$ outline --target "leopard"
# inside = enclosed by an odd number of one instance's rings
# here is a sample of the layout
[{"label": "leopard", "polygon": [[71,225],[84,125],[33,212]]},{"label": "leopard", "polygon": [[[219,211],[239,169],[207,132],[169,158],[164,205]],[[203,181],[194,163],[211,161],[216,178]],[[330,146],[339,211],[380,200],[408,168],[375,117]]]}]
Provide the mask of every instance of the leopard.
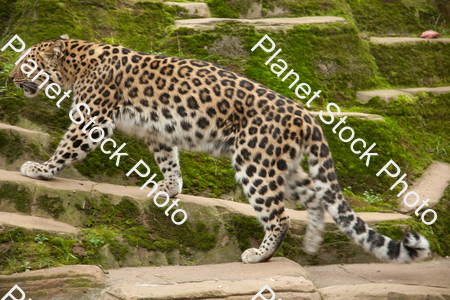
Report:
[{"label": "leopard", "polygon": [[[99,43],[69,38],[66,33],[58,38],[37,43],[29,48],[30,52],[11,72],[10,77],[26,97],[34,97],[50,83],[56,83],[64,89],[73,91],[72,108],[82,102],[90,108],[77,111],[74,118],[82,124],[71,123],[52,157],[43,163],[27,161],[20,168],[22,175],[33,178],[49,180],[64,168],[83,159],[100,144],[98,130],[89,139],[87,133],[94,125],[102,128],[107,138],[116,130],[143,139],[165,179],[157,182],[158,189],[172,197],[182,192],[183,183],[178,155],[178,148],[192,152],[206,152],[213,156],[229,156],[235,173],[235,181],[242,185],[243,191],[265,231],[264,237],[259,247],[245,250],[240,257],[243,263],[267,262],[279,250],[291,224],[285,205],[286,198],[297,202],[307,209],[307,226],[302,247],[307,254],[317,253],[323,240],[325,210],[329,213],[341,231],[356,243],[382,261],[402,263],[424,260],[430,252],[430,243],[421,235],[411,231],[405,232],[401,241],[391,239],[372,228],[357,215],[346,200],[338,182],[331,151],[321,126],[311,113],[298,103],[253,80],[217,64],[200,60],[134,51],[124,46]],[[34,60],[38,67],[30,77],[24,74],[22,65],[29,60]],[[50,80],[46,83],[43,78],[29,79],[42,70],[49,74]],[[91,117],[97,117],[97,123],[88,124],[88,110]],[[304,157],[309,167],[301,168]]]}]

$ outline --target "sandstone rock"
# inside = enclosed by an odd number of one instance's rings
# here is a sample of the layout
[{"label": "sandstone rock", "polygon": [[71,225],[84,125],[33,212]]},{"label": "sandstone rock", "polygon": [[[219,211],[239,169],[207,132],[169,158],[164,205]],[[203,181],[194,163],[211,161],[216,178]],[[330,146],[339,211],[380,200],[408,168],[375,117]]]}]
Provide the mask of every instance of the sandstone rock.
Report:
[{"label": "sandstone rock", "polygon": [[398,96],[403,95],[410,97],[413,97],[412,93],[396,90],[375,90],[373,91],[358,91],[356,94],[357,100],[360,102],[365,103],[369,101],[371,99],[378,96],[382,100],[388,102],[391,100],[398,98]]},{"label": "sandstone rock", "polygon": [[450,93],[450,86],[443,86],[443,87],[425,88],[412,88],[404,89],[400,89],[398,90],[407,92],[411,93],[414,93],[418,91],[429,92],[431,92],[437,94]]},{"label": "sandstone rock", "polygon": [[[341,112],[339,116],[349,116],[358,118],[363,119],[375,121],[382,121],[384,120],[382,116],[378,115],[361,113],[351,112]],[[314,117],[318,118],[320,114],[320,112],[310,112]],[[329,117],[330,115],[329,113],[324,111],[323,114],[323,116],[325,116]],[[336,113],[333,113],[334,117],[338,117]]]},{"label": "sandstone rock", "polygon": [[46,231],[50,232],[67,233],[77,233],[78,229],[65,223],[60,222],[50,219],[32,216],[22,215],[15,213],[0,212],[0,225],[15,226],[24,228],[29,229],[37,229]]},{"label": "sandstone rock", "polygon": [[334,286],[321,289],[320,291],[323,300],[346,300],[350,299],[369,300],[377,299],[390,300],[445,300],[450,298],[450,289],[445,289],[430,287],[415,286],[407,285],[387,284],[369,283],[371,284],[349,285]]},{"label": "sandstone rock", "polygon": [[49,138],[50,138],[48,134],[46,133],[41,132],[33,130],[31,130],[16,126],[3,123],[0,122],[0,129],[1,131],[5,131],[12,134],[18,134],[25,138],[30,140],[31,141],[37,142],[46,146],[48,146]]},{"label": "sandstone rock", "polygon": [[422,286],[429,286],[450,289],[450,277],[447,275],[450,274],[450,259],[435,259],[437,260],[424,262],[407,264],[392,264],[386,263],[364,264],[338,265],[316,266],[312,266],[304,268],[313,276],[316,287],[321,288],[340,285],[377,283],[386,284],[400,284]]},{"label": "sandstone rock", "polygon": [[[408,213],[416,210],[421,203],[422,205],[422,200],[430,199],[428,206],[424,206],[421,211],[421,213],[437,204],[442,196],[450,181],[450,164],[439,162],[433,162],[425,171],[420,178],[403,193],[401,197],[398,198],[399,206],[398,211],[404,213]],[[404,196],[411,191],[416,192],[419,196],[419,201],[417,205],[413,207],[408,207],[404,202]],[[413,194],[407,197],[407,202],[411,205],[416,201],[416,197]],[[431,218],[432,214],[430,214]]]},{"label": "sandstone rock", "polygon": [[371,43],[382,44],[389,44],[387,45],[402,43],[408,43],[427,42],[437,42],[448,43],[450,42],[450,38],[429,39],[418,38],[408,37],[371,37],[370,41]]},{"label": "sandstone rock", "polygon": [[363,103],[367,102],[371,99],[375,97],[379,96],[381,100],[388,102],[391,100],[398,98],[398,96],[402,95],[410,97],[414,96],[413,94],[419,91],[436,93],[437,94],[450,93],[450,86],[443,86],[445,87],[425,88],[412,88],[393,90],[382,90],[362,91],[358,91],[356,94],[357,100]]},{"label": "sandstone rock", "polygon": [[305,268],[311,275],[312,280],[318,288],[324,300],[357,299],[384,299],[388,300],[431,299],[449,299],[450,295],[450,277],[448,276],[450,268],[450,260],[446,259],[439,259],[432,261],[408,264],[390,264],[384,263],[368,264],[334,265],[311,267]]},{"label": "sandstone rock", "polygon": [[0,274],[0,295],[4,295],[16,284],[26,293],[26,299],[42,299],[55,300],[59,299],[70,300],[87,300],[98,299],[102,291],[105,287],[105,276],[99,267],[83,265],[75,265],[71,266],[67,266],[33,271],[5,276]]},{"label": "sandstone rock", "polygon": [[[275,292],[277,297],[284,300],[305,299],[321,299],[312,282],[307,279],[308,274],[301,266],[289,260],[282,258],[276,258],[267,263],[255,264],[231,263],[215,265],[130,268],[125,268],[118,270],[111,270],[107,277],[108,287],[105,292],[102,300],[117,299],[131,299],[135,300],[142,299],[156,299],[160,300],[171,299],[251,299],[266,283]],[[113,296],[117,298],[106,298]]]},{"label": "sandstone rock", "polygon": [[232,22],[240,24],[253,25],[256,29],[277,30],[284,30],[293,28],[293,26],[301,24],[327,23],[338,22],[345,22],[345,19],[338,17],[326,16],[316,17],[287,18],[254,19],[240,19],[218,18],[191,19],[187,20],[181,20],[175,21],[176,28],[185,27],[201,30],[213,30],[216,24],[224,22]]}]

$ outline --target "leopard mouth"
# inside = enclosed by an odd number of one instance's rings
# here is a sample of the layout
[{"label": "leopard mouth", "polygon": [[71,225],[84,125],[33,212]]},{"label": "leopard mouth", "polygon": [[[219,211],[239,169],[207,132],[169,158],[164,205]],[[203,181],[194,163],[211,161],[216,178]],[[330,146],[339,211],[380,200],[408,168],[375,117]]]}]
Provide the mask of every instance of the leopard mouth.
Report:
[{"label": "leopard mouth", "polygon": [[19,88],[23,89],[24,93],[28,95],[34,95],[36,94],[38,89],[38,85],[36,83],[32,82],[20,82],[22,83],[18,83]]}]

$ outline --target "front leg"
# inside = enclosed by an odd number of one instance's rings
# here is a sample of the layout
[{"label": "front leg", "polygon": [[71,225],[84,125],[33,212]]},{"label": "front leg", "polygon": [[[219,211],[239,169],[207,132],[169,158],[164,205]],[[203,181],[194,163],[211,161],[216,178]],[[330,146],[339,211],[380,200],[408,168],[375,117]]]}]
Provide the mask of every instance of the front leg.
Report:
[{"label": "front leg", "polygon": [[[114,124],[110,118],[106,117],[106,115],[97,117],[100,124],[98,122],[90,124],[85,130],[85,132],[82,130],[90,120],[90,117],[100,115],[94,111],[87,119],[85,115],[84,121],[80,124],[72,123],[57,148],[53,156],[47,161],[41,164],[36,162],[28,161],[21,166],[21,173],[28,177],[47,180],[50,179],[64,168],[77,161],[83,160],[89,152],[94,150],[102,141],[102,139],[96,142],[92,141],[100,138],[100,130],[98,129],[92,132],[91,138],[89,138],[89,131],[94,127],[98,126],[103,129],[106,137],[112,134],[115,127]],[[81,120],[78,114],[75,114],[75,120],[79,122]]]},{"label": "front leg", "polygon": [[164,191],[171,197],[181,193],[183,183],[178,156],[178,148],[174,146],[169,146],[165,144],[155,141],[147,140],[150,152],[153,154],[156,161],[165,179],[158,182],[158,191]]}]

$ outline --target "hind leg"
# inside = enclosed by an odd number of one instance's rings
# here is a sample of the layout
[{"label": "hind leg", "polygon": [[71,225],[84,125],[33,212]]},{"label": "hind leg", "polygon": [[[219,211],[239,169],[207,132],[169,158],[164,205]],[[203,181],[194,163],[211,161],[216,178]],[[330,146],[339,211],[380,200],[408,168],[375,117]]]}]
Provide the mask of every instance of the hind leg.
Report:
[{"label": "hind leg", "polygon": [[319,199],[316,198],[316,192],[310,177],[300,166],[294,171],[289,172],[286,182],[287,198],[299,202],[308,209],[308,224],[304,242],[304,250],[309,254],[317,252],[323,239],[322,234],[324,227],[324,210]]},{"label": "hind leg", "polygon": [[[236,178],[242,182],[245,193],[256,212],[257,216],[263,225],[265,230],[265,236],[262,243],[258,249],[254,248],[248,249],[242,254],[241,258],[244,263],[254,263],[268,261],[277,251],[281,245],[289,227],[290,223],[289,217],[286,215],[284,207],[284,178],[285,174],[274,175],[274,170],[269,167],[251,165],[243,170],[236,172]],[[237,167],[238,171],[241,168]]]}]

